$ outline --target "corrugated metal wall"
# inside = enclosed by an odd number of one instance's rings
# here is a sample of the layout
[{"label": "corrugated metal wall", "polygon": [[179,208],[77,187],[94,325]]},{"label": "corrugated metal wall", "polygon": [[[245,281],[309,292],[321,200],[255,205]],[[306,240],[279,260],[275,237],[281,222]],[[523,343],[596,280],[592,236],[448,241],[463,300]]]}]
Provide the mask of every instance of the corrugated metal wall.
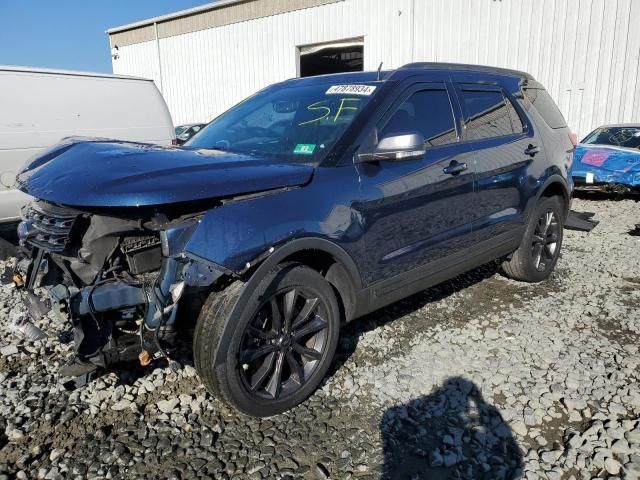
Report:
[{"label": "corrugated metal wall", "polygon": [[255,91],[271,83],[297,75],[297,46],[363,36],[365,40],[365,69],[374,70],[382,60],[388,69],[414,61],[443,61],[486,64],[528,71],[544,84],[559,104],[571,127],[582,136],[598,125],[605,123],[640,121],[640,30],[640,0],[345,0],[340,2],[174,36],[146,42],[120,47],[120,57],[113,62],[114,72],[153,78],[162,89],[176,124],[194,121],[207,121]]}]

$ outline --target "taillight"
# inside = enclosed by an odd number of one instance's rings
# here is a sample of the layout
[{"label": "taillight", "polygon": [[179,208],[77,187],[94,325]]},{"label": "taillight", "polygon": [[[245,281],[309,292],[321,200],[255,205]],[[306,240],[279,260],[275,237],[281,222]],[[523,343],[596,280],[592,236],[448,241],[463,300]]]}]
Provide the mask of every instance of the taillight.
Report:
[{"label": "taillight", "polygon": [[173,146],[177,146],[178,145],[177,143],[177,139],[175,138],[174,137],[171,141],[171,145]]},{"label": "taillight", "polygon": [[577,146],[578,142],[576,133],[571,132],[570,134],[569,132],[569,138],[574,148]]}]

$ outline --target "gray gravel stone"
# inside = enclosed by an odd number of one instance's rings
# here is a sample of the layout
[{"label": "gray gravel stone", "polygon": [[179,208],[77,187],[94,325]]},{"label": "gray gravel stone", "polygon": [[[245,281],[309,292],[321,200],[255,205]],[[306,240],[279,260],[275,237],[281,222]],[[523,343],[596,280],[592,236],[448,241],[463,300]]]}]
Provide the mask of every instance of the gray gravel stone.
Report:
[{"label": "gray gravel stone", "polygon": [[52,462],[56,462],[65,452],[65,450],[60,448],[55,448],[50,452],[49,456],[49,460]]},{"label": "gray gravel stone", "polygon": [[162,400],[156,403],[159,410],[163,413],[167,414],[173,412],[179,404],[179,399],[177,398],[172,398],[174,399]]},{"label": "gray gravel stone", "polygon": [[7,357],[14,355],[15,355],[20,352],[19,351],[18,346],[14,344],[11,344],[0,348],[0,355]]},{"label": "gray gravel stone", "polygon": [[613,475],[617,475],[619,474],[621,469],[621,465],[620,462],[612,458],[607,458],[604,462],[604,467],[609,474]]},{"label": "gray gravel stone", "polygon": [[126,399],[122,399],[117,402],[110,407],[112,410],[116,411],[120,411],[124,410],[128,408],[132,405],[132,402]]}]

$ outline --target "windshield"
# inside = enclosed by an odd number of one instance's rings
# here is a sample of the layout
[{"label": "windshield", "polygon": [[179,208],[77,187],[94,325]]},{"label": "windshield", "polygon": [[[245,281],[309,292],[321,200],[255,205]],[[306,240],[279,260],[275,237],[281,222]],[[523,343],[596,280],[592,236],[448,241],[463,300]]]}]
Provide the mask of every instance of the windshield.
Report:
[{"label": "windshield", "polygon": [[581,143],[586,144],[611,145],[626,148],[640,149],[640,127],[603,127],[597,129],[587,136]]},{"label": "windshield", "polygon": [[294,162],[321,162],[348,126],[362,110],[377,88],[374,83],[362,83],[355,85],[311,85],[269,89],[259,93],[234,107],[214,120],[195,137],[184,145],[206,149],[219,149],[252,155],[264,154],[281,157]]},{"label": "windshield", "polygon": [[175,130],[175,135],[178,136],[184,132],[188,127],[186,126],[177,126],[179,127],[175,127],[174,132]]}]

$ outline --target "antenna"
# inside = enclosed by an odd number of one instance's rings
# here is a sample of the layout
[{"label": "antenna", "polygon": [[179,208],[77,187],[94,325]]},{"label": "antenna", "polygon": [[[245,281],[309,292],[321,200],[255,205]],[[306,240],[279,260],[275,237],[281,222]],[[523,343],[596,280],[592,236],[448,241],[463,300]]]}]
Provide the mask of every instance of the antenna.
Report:
[{"label": "antenna", "polygon": [[382,61],[379,65],[377,72],[377,80],[379,81],[381,78],[381,72],[383,64],[383,62]]}]

